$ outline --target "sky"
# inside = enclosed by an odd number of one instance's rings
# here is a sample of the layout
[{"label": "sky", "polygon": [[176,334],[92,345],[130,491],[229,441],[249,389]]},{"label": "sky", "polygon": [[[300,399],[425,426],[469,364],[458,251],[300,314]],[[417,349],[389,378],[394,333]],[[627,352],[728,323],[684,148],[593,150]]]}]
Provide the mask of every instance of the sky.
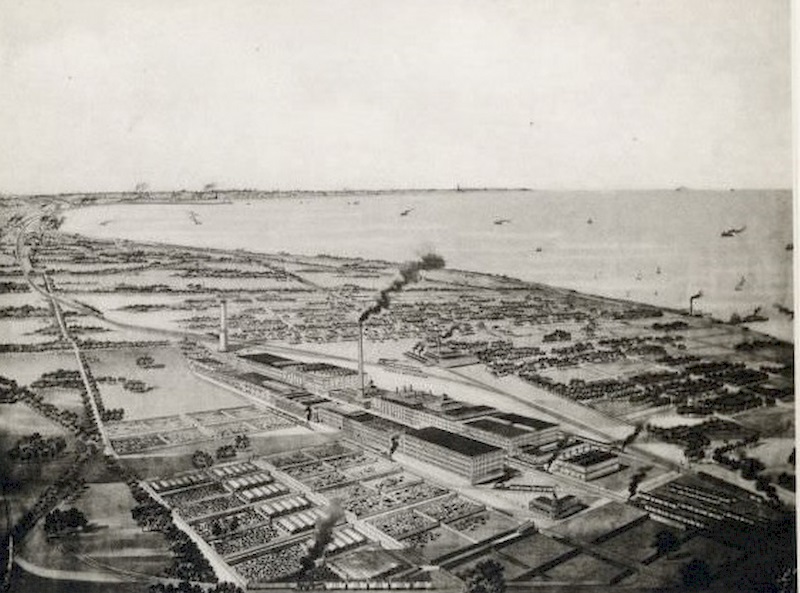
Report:
[{"label": "sky", "polygon": [[701,188],[791,188],[792,182],[790,0],[437,0],[0,0],[0,192],[18,194],[130,190],[142,183],[155,190],[198,189],[211,182],[221,188],[290,189],[508,187],[552,189]]}]

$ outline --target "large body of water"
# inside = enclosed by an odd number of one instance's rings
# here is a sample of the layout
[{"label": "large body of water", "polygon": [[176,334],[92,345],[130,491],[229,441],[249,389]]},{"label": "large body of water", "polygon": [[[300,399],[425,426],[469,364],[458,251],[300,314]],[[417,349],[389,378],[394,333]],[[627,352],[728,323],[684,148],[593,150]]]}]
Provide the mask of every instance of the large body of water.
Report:
[{"label": "large body of water", "polygon": [[[90,207],[69,212],[63,230],[100,238],[120,238],[229,249],[241,248],[266,253],[327,254],[401,261],[413,258],[424,249],[435,249],[451,267],[505,275],[591,293],[686,309],[690,295],[702,291],[703,297],[695,302],[698,310],[726,320],[734,313],[749,314],[758,306],[771,320],[751,325],[755,329],[792,340],[792,320],[775,305],[793,309],[792,252],[785,247],[793,241],[791,191],[693,192],[565,192],[465,191],[261,199],[209,205],[135,204]],[[724,230],[747,228],[728,239],[720,235]]]}]

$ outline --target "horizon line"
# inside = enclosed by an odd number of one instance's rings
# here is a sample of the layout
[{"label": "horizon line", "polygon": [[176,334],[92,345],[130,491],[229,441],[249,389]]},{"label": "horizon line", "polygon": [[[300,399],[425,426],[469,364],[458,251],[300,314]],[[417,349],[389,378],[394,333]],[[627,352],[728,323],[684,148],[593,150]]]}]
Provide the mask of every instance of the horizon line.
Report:
[{"label": "horizon line", "polygon": [[198,189],[176,189],[112,190],[20,193],[0,191],[0,199],[15,198],[26,198],[93,196],[105,196],[119,194],[145,198],[149,196],[171,194],[250,193],[273,194],[342,194],[436,192],[472,192],[505,191],[565,193],[577,193],[652,192],[668,192],[672,193],[693,192],[723,192],[770,191],[794,191],[794,187],[693,187],[689,186],[634,188],[606,188],[602,189],[580,188],[548,188],[497,186],[458,186],[452,187],[369,188],[305,189],[298,188],[290,189],[226,188],[206,187]]}]

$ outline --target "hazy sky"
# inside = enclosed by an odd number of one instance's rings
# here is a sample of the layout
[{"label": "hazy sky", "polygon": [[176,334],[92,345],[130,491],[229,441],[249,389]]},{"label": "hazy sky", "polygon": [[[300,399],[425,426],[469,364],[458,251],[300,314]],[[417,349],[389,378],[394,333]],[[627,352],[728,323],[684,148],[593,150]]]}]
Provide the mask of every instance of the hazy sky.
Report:
[{"label": "hazy sky", "polygon": [[384,0],[0,0],[0,192],[26,192],[129,190],[141,181],[156,189],[200,188],[205,184],[266,189],[491,186],[525,186],[537,188],[791,187],[790,41],[789,0],[522,0],[518,1]]}]

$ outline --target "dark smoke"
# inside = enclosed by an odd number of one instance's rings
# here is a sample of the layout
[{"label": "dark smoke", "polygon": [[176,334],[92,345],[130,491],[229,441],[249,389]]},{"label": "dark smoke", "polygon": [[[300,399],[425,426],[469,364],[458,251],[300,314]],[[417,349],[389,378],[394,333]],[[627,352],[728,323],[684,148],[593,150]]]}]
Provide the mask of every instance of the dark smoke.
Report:
[{"label": "dark smoke", "polygon": [[639,485],[646,476],[650,469],[653,469],[649,466],[638,469],[640,470],[631,476],[628,488],[629,498],[633,497],[636,493]]},{"label": "dark smoke", "polygon": [[400,440],[399,436],[393,436],[391,440],[389,455],[391,457],[396,451],[399,446],[399,442]]},{"label": "dark smoke", "polygon": [[317,520],[314,543],[308,551],[307,555],[301,559],[301,569],[299,578],[303,578],[308,572],[314,568],[316,562],[323,554],[325,549],[332,539],[332,530],[335,525],[343,515],[343,512],[339,500],[335,499],[323,510],[323,515]]},{"label": "dark smoke", "polygon": [[632,444],[643,429],[643,424],[637,424],[633,433],[628,436],[622,441],[621,445],[621,449],[624,450],[628,445]]},{"label": "dark smoke", "polygon": [[690,297],[690,301],[693,301],[702,297],[703,295],[702,291],[703,290],[699,291],[695,294]]},{"label": "dark smoke", "polygon": [[391,284],[386,288],[380,291],[376,298],[374,303],[361,313],[358,322],[362,323],[375,314],[389,307],[390,303],[390,293],[401,291],[407,284],[419,282],[419,271],[440,269],[445,266],[445,262],[442,257],[434,253],[429,253],[422,256],[419,260],[403,263],[399,270],[399,277],[393,280]]},{"label": "dark smoke", "polygon": [[458,324],[454,324],[443,333],[440,337],[442,340],[450,338],[458,328]]}]

